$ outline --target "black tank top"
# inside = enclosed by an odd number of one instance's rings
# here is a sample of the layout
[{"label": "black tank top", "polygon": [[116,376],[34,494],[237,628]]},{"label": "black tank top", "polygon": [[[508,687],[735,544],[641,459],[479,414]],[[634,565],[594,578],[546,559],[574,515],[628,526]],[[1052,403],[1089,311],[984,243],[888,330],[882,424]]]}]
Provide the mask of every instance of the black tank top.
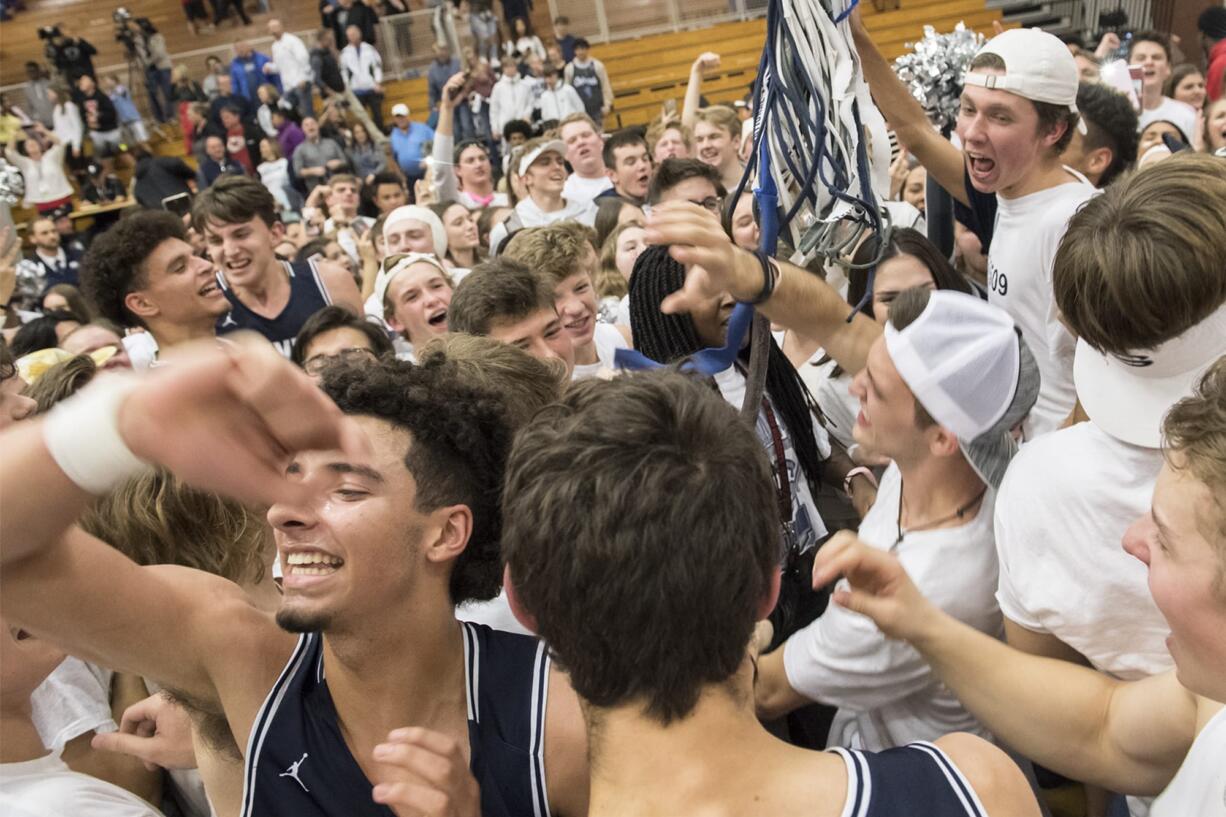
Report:
[{"label": "black tank top", "polygon": [[844,814],[850,817],[979,817],[989,817],[974,790],[959,769],[940,748],[929,742],[917,742],[908,745],[874,753],[840,748],[830,750],[844,757],[848,774],[848,789]]},{"label": "black tank top", "polygon": [[[321,635],[303,634],[290,660],[259,711],[246,750],[242,817],[394,817],[392,810],[371,800],[372,786],[345,743],[324,674]],[[484,625],[463,622],[470,756],[470,767],[481,789],[482,817],[545,817],[549,815],[544,766],[544,731],[550,661],[543,643],[531,637],[494,630]],[[388,724],[388,731],[405,724]]]},{"label": "black tank top", "polygon": [[267,318],[257,314],[244,305],[228,284],[222,272],[217,273],[218,284],[231,307],[229,311],[218,319],[216,329],[218,335],[244,330],[254,331],[264,336],[287,358],[291,353],[295,337],[309,317],[332,302],[317,269],[316,262],[312,260],[281,263],[286,273],[291,289],[289,300],[283,310],[274,318]]}]

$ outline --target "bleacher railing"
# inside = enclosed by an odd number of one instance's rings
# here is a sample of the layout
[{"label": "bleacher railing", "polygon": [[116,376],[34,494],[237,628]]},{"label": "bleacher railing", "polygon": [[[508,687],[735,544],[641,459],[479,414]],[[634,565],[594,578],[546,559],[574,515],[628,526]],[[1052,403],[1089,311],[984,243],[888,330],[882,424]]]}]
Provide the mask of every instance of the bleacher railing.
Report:
[{"label": "bleacher railing", "polygon": [[659,33],[679,31],[683,29],[761,16],[766,12],[767,0],[548,0],[550,19],[565,15],[570,21],[570,33],[584,37],[592,42],[607,42]]}]

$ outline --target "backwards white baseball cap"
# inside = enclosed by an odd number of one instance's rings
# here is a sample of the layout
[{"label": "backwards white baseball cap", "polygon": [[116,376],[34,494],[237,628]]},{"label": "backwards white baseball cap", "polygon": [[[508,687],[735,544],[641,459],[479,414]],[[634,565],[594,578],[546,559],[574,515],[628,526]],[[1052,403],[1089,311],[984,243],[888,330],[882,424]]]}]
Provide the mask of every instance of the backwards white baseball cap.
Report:
[{"label": "backwards white baseball cap", "polygon": [[1197,381],[1218,358],[1226,354],[1226,306],[1222,306],[1204,320],[1182,334],[1150,350],[1134,350],[1124,356],[1099,352],[1083,341],[1078,340],[1074,361],[1074,381],[1079,401],[1090,419],[1112,437],[1137,446],[1156,449],[1161,447],[1161,429],[1164,416],[1177,401],[1192,394]]},{"label": "backwards white baseball cap", "polygon": [[518,175],[523,176],[531,165],[543,154],[547,152],[555,152],[564,158],[566,154],[566,146],[563,141],[554,139],[544,142],[522,156],[519,161],[518,168]]},{"label": "backwards white baseball cap", "polygon": [[387,290],[394,278],[418,264],[426,264],[436,268],[450,285],[452,281],[449,273],[435,255],[422,253],[406,253],[408,254],[390,256],[384,261],[376,278],[372,299],[368,302],[367,309],[381,319],[387,320],[384,304]]},{"label": "backwards white baseball cap", "polygon": [[918,401],[937,423],[953,432],[970,464],[987,485],[998,487],[1017,447],[1011,431],[1024,420],[1037,399],[1040,381],[1037,363],[1007,312],[975,296],[953,291],[933,291],[922,314],[900,331],[888,322],[883,335],[893,364]]},{"label": "backwards white baseball cap", "polygon": [[431,209],[418,205],[404,205],[391,211],[385,220],[383,227],[383,234],[387,235],[404,222],[413,220],[421,222],[430,229],[435,253],[438,257],[445,257],[448,249],[448,242],[445,228],[440,218]]},{"label": "backwards white baseball cap", "polygon": [[[976,55],[993,54],[1001,58],[1005,65],[1005,73],[999,74],[970,70],[963,77],[964,84],[1008,91],[1029,100],[1067,107],[1070,112],[1078,113],[1076,102],[1079,82],[1079,72],[1074,58],[1066,45],[1052,34],[1033,28],[1018,28],[1005,31],[989,40]],[[1085,132],[1084,121],[1078,124],[1080,132]]]}]

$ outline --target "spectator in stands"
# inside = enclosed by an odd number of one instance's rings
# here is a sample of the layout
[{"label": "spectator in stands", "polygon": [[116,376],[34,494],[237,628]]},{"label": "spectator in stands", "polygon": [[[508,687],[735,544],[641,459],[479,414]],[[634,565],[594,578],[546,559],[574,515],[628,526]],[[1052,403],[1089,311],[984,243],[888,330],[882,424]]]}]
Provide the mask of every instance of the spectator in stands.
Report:
[{"label": "spectator in stands", "polygon": [[95,70],[92,59],[98,52],[92,44],[81,38],[70,36],[70,28],[61,22],[55,27],[59,34],[51,38],[46,49],[46,55],[66,82],[75,86],[81,76],[95,76]]},{"label": "spectator in stands", "polygon": [[409,120],[410,110],[405,103],[397,103],[391,110],[394,125],[390,133],[390,139],[392,152],[411,189],[413,185],[424,176],[426,168],[424,150],[424,144],[436,138],[434,131],[425,123]]},{"label": "spectator in stands", "polygon": [[282,153],[288,160],[292,160],[297,147],[305,140],[305,136],[300,126],[283,110],[272,110],[271,119],[277,134],[276,138]]},{"label": "spectator in stands", "polygon": [[533,112],[533,96],[531,83],[519,74],[518,63],[514,60],[507,60],[502,63],[502,76],[494,86],[490,99],[490,126],[491,134],[496,141],[502,140],[504,126],[513,119],[530,120]]},{"label": "spectator in stands", "polygon": [[247,120],[253,120],[255,115],[255,107],[247,97],[234,91],[233,80],[231,74],[222,74],[216,77],[218,92],[209,104],[209,122],[216,126],[221,127],[220,111],[225,106],[230,106],[238,110],[242,119]]},{"label": "spectator in stands", "polygon": [[148,142],[148,134],[140,113],[131,97],[129,90],[117,80],[114,75],[106,75],[101,80],[102,90],[115,108],[123,142],[128,143],[144,144]]},{"label": "spectator in stands", "polygon": [[584,113],[574,113],[562,119],[559,128],[560,137],[567,147],[566,158],[573,171],[569,177],[563,193],[569,201],[590,201],[612,187],[602,156],[604,144],[598,127],[591,117]]},{"label": "spectator in stands", "polygon": [[204,154],[204,142],[206,137],[211,134],[221,134],[220,126],[212,124],[209,119],[207,106],[202,103],[190,103],[188,109],[188,115],[190,130],[185,136],[185,144],[190,154],[199,160]]},{"label": "spectator in stands", "polygon": [[504,258],[479,263],[454,290],[448,312],[448,324],[451,331],[492,338],[520,349],[544,361],[559,361],[564,365],[568,382],[574,369],[574,349],[570,334],[563,328],[551,287],[525,264]]},{"label": "spectator in stands", "polygon": [[1207,152],[1217,152],[1218,156],[1226,146],[1226,99],[1220,98],[1210,104],[1205,113],[1205,148]]},{"label": "spectator in stands", "polygon": [[458,202],[450,201],[429,205],[431,209],[439,219],[442,224],[447,237],[447,251],[442,259],[446,268],[451,272],[453,280],[460,282],[478,262],[485,260],[485,253],[479,242],[479,233],[475,217],[468,207]]},{"label": "spectator in stands", "polygon": [[1210,101],[1215,101],[1226,94],[1226,9],[1220,6],[1210,6],[1201,13],[1198,19],[1198,26],[1208,65],[1205,77],[1207,94]]},{"label": "spectator in stands", "polygon": [[258,127],[241,119],[237,110],[231,106],[224,106],[220,113],[227,156],[241,165],[246,175],[256,175],[256,166],[260,157],[259,144],[264,135]]},{"label": "spectator in stands", "polygon": [[340,63],[347,86],[369,112],[376,128],[382,131],[383,123],[381,107],[384,96],[382,83],[383,75],[382,59],[373,45],[363,40],[362,28],[357,24],[351,22],[345,29],[347,44],[341,53]]},{"label": "spectator in stands", "polygon": [[271,58],[260,52],[255,51],[251,43],[246,41],[240,41],[234,45],[235,54],[229,70],[233,92],[247,100],[252,111],[259,106],[258,87],[268,81],[281,90],[281,81],[276,72],[276,67]]},{"label": "spectator in stands", "polygon": [[193,103],[206,102],[207,98],[201,85],[191,78],[186,64],[180,63],[172,71],[171,97],[175,105],[177,114],[188,152],[191,152],[191,138],[192,122],[189,116],[190,107]]},{"label": "spectator in stands", "polygon": [[[127,190],[117,176],[107,172],[100,164],[91,162],[85,169],[85,174],[80,183],[80,195],[83,200],[96,205],[120,201],[127,197]],[[107,213],[95,217],[95,231],[100,232],[119,218],[119,213]],[[111,218],[103,220],[106,215]]]},{"label": "spectator in stands", "polygon": [[211,101],[221,93],[218,84],[218,78],[227,72],[220,58],[214,55],[209,55],[206,59],[205,63],[206,67],[206,74],[201,83],[201,86],[209,101]]},{"label": "spectator in stands", "polygon": [[1062,162],[1080,172],[1097,187],[1104,188],[1134,163],[1137,153],[1137,114],[1126,96],[1107,85],[1082,82],[1079,87],[1077,98],[1078,110],[1086,126],[1086,134],[1076,131],[1062,155]]},{"label": "spectator in stands", "polygon": [[213,0],[215,13],[214,18],[214,25],[220,25],[221,21],[227,17],[229,13],[229,8],[233,7],[238,19],[235,20],[235,27],[239,27],[239,19],[244,26],[251,25],[251,20],[244,9],[242,0]]},{"label": "spectator in stands", "polygon": [[402,177],[394,172],[390,171],[384,171],[376,174],[366,187],[376,208],[381,216],[386,215],[408,203],[408,194]]},{"label": "spectator in stands", "polygon": [[741,123],[734,110],[728,106],[718,105],[700,109],[696,112],[694,129],[695,155],[697,159],[716,168],[726,189],[734,189],[739,182],[743,173],[743,165],[739,157],[741,134]]},{"label": "spectator in stands", "polygon": [[546,56],[544,47],[539,37],[532,33],[526,16],[520,16],[509,21],[511,36],[504,45],[504,49],[508,57],[522,61],[531,53],[544,60]]},{"label": "spectator in stands", "polygon": [[35,288],[39,293],[54,285],[63,283],[79,285],[79,271],[83,254],[69,242],[65,242],[52,219],[45,217],[38,217],[30,225],[30,238],[33,249],[26,262],[35,265],[32,270],[36,277],[38,284]]},{"label": "spectator in stands", "polygon": [[155,357],[175,346],[198,339],[215,338],[217,319],[228,311],[229,305],[217,283],[212,261],[196,257],[180,217],[165,212],[141,211],[123,220],[96,240],[85,262],[82,277],[83,290],[102,317],[121,327],[145,329],[156,343]]},{"label": "spectator in stands", "polygon": [[147,209],[162,209],[164,199],[181,194],[190,194],[189,181],[195,180],[195,173],[180,157],[154,156],[144,148],[136,148],[131,152],[137,163],[134,173],[135,182],[133,192],[138,204]]},{"label": "spectator in stands", "polygon": [[287,99],[293,103],[302,117],[314,115],[312,92],[313,76],[310,53],[301,39],[295,35],[285,32],[283,22],[277,18],[271,18],[267,23],[268,32],[273,39],[271,54],[277,72],[280,77],[283,91]]},{"label": "spectator in stands", "polygon": [[585,112],[583,100],[573,87],[561,81],[557,68],[547,65],[544,69],[544,86],[538,100],[539,116],[543,129],[549,123],[557,123],[573,114]]},{"label": "spectator in stands", "polygon": [[427,82],[429,107],[432,113],[437,110],[442,93],[442,89],[453,76],[461,70],[460,61],[452,55],[449,45],[443,42],[436,42],[433,47],[434,58],[427,71]]},{"label": "spectator in stands", "polygon": [[1173,106],[1183,106],[1163,94],[1163,89],[1172,69],[1169,35],[1154,31],[1143,31],[1135,34],[1129,43],[1127,56],[1128,64],[1141,66],[1143,72],[1141,94],[1141,108],[1139,126],[1142,130],[1152,121],[1159,119],[1170,121]]},{"label": "spectator in stands", "polygon": [[600,60],[590,57],[590,43],[584,38],[580,37],[575,40],[574,58],[566,65],[564,76],[566,83],[576,89],[583,101],[586,112],[596,124],[598,132],[603,126],[603,119],[611,110],[614,97],[613,89],[604,65]]},{"label": "spectator in stands", "polygon": [[392,344],[385,330],[370,319],[356,316],[344,307],[331,304],[316,313],[304,324],[295,341],[291,360],[313,377],[319,376],[327,365],[338,360],[344,361],[377,359],[392,355]]},{"label": "spectator in stands", "polygon": [[463,86],[465,79],[464,74],[457,74],[445,85],[438,112],[438,127],[433,136],[432,184],[436,200],[440,202],[455,201],[471,209],[493,206],[506,206],[506,196],[495,190],[489,153],[484,142],[475,140],[461,141],[458,145],[454,144],[453,133],[454,110],[456,97],[450,93],[450,88]]},{"label": "spectator in stands", "polygon": [[334,140],[320,136],[318,120],[308,117],[303,120],[301,129],[305,139],[294,151],[292,161],[295,175],[304,182],[309,191],[333,173],[341,172],[348,167],[348,161],[341,146]]},{"label": "spectator in stands", "polygon": [[5,150],[5,158],[19,169],[25,182],[25,195],[23,206],[35,209],[42,213],[52,211],[65,204],[71,204],[73,189],[64,171],[66,146],[55,134],[48,131],[40,122],[33,127],[33,136],[25,139],[23,130],[15,131]]},{"label": "spectator in stands", "polygon": [[340,69],[335,44],[335,36],[331,28],[323,28],[317,34],[315,47],[310,51],[311,69],[316,86],[325,100],[334,95],[343,93],[345,89],[343,76]]},{"label": "spectator in stands", "polygon": [[114,105],[108,96],[98,89],[92,76],[85,75],[78,79],[75,100],[80,109],[94,147],[95,155],[106,162],[120,149],[121,139],[118,116]]},{"label": "spectator in stands", "polygon": [[614,195],[640,206],[645,203],[654,168],[651,154],[646,141],[637,129],[627,128],[613,133],[603,145],[602,158],[608,177],[612,183],[612,188],[600,194],[596,198]]},{"label": "spectator in stands", "polygon": [[450,275],[434,255],[412,252],[407,254],[393,253],[385,259],[375,284],[373,302],[377,315],[391,327],[410,348],[403,356],[413,359],[411,350],[448,331],[448,308],[454,288]]},{"label": "spectator in stands", "polygon": [[290,197],[292,186],[289,163],[282,153],[276,140],[266,137],[261,139],[259,148],[261,161],[257,168],[258,177],[277,202],[282,213],[296,209]]},{"label": "spectator in stands", "polygon": [[491,63],[497,62],[499,53],[499,29],[496,17],[493,13],[491,0],[471,0],[470,7],[469,25],[473,36],[475,50],[481,58]]},{"label": "spectator in stands", "polygon": [[566,145],[559,140],[542,137],[525,144],[517,166],[512,170],[520,176],[526,191],[526,197],[517,204],[513,215],[491,231],[491,255],[497,255],[502,242],[510,232],[527,227],[543,226],[566,220],[573,220],[590,227],[595,223],[596,207],[592,201],[570,201],[563,195],[567,174],[565,160]]},{"label": "spectator in stands", "polygon": [[352,128],[352,142],[347,149],[350,166],[353,172],[365,185],[369,185],[373,182],[375,175],[385,170],[387,166],[387,158],[383,147],[373,141],[364,124],[360,122],[355,122]]},{"label": "spectator in stands", "polygon": [[26,103],[26,111],[30,117],[48,127],[53,127],[53,115],[54,103],[50,100],[48,92],[51,86],[51,79],[42,66],[35,62],[31,61],[25,64],[25,69],[27,80],[24,86],[24,92]]},{"label": "spectator in stands", "polygon": [[547,46],[547,53],[546,62],[554,66],[564,75],[568,62],[564,57],[561,47],[555,43]]},{"label": "spectator in stands", "polygon": [[570,21],[568,17],[560,15],[553,20],[553,33],[555,42],[561,50],[563,60],[568,63],[574,59],[576,38],[569,32]]},{"label": "spectator in stands", "polygon": [[275,138],[277,131],[272,122],[272,111],[278,108],[289,111],[293,110],[292,104],[282,98],[275,86],[269,83],[265,83],[259,86],[257,93],[259,103],[255,118],[256,122],[265,135]]},{"label": "spectator in stands", "polygon": [[[188,24],[188,29],[193,36],[197,36],[202,31],[206,33],[211,32],[214,27],[210,21],[210,17],[203,0],[182,0],[181,4]],[[198,20],[203,22],[198,29]]]},{"label": "spectator in stands", "polygon": [[70,164],[80,156],[84,129],[79,107],[72,99],[70,92],[62,86],[52,85],[48,90],[48,98],[52,102],[53,132],[65,145]]},{"label": "spectator in stands", "polygon": [[321,0],[320,6],[322,25],[332,28],[335,43],[347,42],[346,29],[351,25],[357,25],[361,34],[361,40],[372,45],[376,45],[376,32],[377,16],[374,11],[361,0],[337,0],[335,5],[328,0]]},{"label": "spectator in stands", "polygon": [[225,142],[221,136],[210,135],[205,138],[205,157],[199,164],[197,175],[197,183],[198,189],[203,190],[210,186],[222,175],[246,175],[245,167],[227,153]]},{"label": "spectator in stands", "polygon": [[155,119],[161,124],[171,121],[175,113],[172,98],[171,79],[172,63],[164,37],[147,17],[129,19],[127,26],[133,37],[145,66],[146,89],[150,103],[150,109]]},{"label": "spectator in stands", "polygon": [[1163,95],[1187,104],[1197,111],[1203,110],[1207,99],[1206,83],[1204,73],[1196,66],[1188,63],[1184,63],[1174,68],[1163,89]]},{"label": "spectator in stands", "polygon": [[651,150],[651,155],[657,164],[669,158],[683,159],[692,157],[693,145],[692,132],[678,121],[664,121],[656,120],[648,128],[646,134],[646,140]]}]

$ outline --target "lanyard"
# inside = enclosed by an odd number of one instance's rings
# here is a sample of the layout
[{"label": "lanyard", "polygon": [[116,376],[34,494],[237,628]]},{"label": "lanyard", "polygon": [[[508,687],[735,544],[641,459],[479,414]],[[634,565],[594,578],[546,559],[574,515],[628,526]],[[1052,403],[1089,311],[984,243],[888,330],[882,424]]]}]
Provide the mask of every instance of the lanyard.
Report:
[{"label": "lanyard", "polygon": [[793,509],[791,497],[791,487],[787,460],[781,432],[774,412],[768,399],[764,397],[762,401],[762,409],[768,424],[770,432],[775,461],[777,495],[781,517],[786,530],[790,529],[793,517]]}]

